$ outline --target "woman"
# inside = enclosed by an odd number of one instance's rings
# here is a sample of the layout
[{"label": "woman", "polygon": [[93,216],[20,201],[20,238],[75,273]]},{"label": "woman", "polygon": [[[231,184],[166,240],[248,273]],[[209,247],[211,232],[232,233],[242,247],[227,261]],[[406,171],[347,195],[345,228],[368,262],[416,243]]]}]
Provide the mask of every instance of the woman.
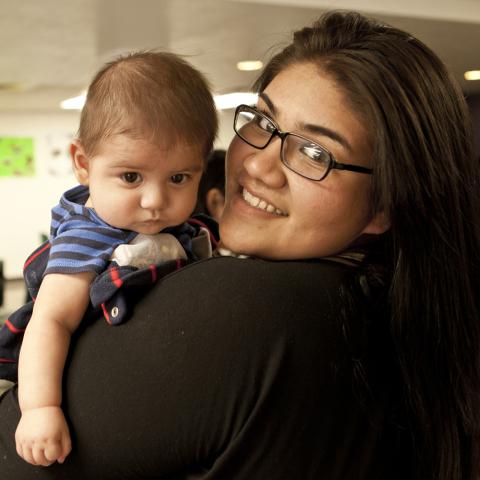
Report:
[{"label": "woman", "polygon": [[480,398],[478,267],[478,164],[472,154],[470,124],[463,99],[438,59],[425,46],[407,34],[352,13],[330,13],[311,27],[297,32],[292,43],[269,62],[256,84],[260,95],[257,107],[239,106],[235,120],[236,135],[228,151],[226,202],[221,222],[222,251],[238,255],[199,262],[170,275],[148,293],[131,292],[137,302],[133,316],[123,327],[110,328],[101,322],[85,322],[82,334],[78,336],[66,374],[65,410],[72,426],[73,451],[64,464],[44,468],[23,464],[13,451],[13,433],[19,415],[14,390],[0,401],[0,469],[3,479],[44,478],[359,479],[434,478],[444,480],[477,479],[480,423],[477,412]]}]

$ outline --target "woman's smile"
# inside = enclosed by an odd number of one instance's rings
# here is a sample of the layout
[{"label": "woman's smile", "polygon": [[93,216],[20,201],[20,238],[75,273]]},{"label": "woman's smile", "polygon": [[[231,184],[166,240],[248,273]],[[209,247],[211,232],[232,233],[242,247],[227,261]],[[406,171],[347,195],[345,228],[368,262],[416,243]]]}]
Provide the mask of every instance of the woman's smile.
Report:
[{"label": "woman's smile", "polygon": [[245,188],[243,188],[242,195],[246,203],[255,208],[269,213],[281,216],[287,216],[288,214],[282,211],[275,206],[269,203],[265,200],[252,194]]}]

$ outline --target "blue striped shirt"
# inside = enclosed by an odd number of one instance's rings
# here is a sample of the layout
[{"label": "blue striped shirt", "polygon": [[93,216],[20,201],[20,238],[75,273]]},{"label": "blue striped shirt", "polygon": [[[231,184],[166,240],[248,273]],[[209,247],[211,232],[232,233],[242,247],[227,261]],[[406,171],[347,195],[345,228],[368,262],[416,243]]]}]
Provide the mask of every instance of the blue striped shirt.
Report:
[{"label": "blue striped shirt", "polygon": [[101,219],[92,208],[84,207],[89,195],[89,191],[87,187],[80,185],[65,192],[60,201],[52,210],[52,216],[50,236],[51,250],[45,274],[54,273],[77,273],[89,271],[100,273],[105,269],[115,248],[120,244],[129,243],[137,234],[136,232],[114,228]]}]

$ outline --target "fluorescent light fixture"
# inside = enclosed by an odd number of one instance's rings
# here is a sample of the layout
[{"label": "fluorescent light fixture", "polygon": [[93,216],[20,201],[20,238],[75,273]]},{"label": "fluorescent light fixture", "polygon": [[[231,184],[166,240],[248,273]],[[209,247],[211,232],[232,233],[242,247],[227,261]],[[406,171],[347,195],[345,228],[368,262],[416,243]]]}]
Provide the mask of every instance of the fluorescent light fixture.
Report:
[{"label": "fluorescent light fixture", "polygon": [[262,68],[263,64],[261,61],[257,60],[248,60],[246,61],[241,61],[237,63],[237,69],[243,71],[253,71],[258,70]]},{"label": "fluorescent light fixture", "polygon": [[466,71],[464,74],[464,78],[467,80],[471,81],[476,80],[480,80],[480,70],[473,70],[471,71]]},{"label": "fluorescent light fixture", "polygon": [[80,110],[82,109],[85,102],[86,97],[86,93],[82,93],[81,95],[63,100],[60,104],[60,105],[62,109],[73,110]]},{"label": "fluorescent light fixture", "polygon": [[[217,95],[214,96],[215,105],[218,110],[223,110],[236,108],[241,103],[249,105],[255,104],[258,98],[257,94],[250,92],[234,92],[229,94]],[[85,102],[86,94],[81,94],[81,95],[67,99],[62,101],[60,105],[62,109],[81,110]]]}]

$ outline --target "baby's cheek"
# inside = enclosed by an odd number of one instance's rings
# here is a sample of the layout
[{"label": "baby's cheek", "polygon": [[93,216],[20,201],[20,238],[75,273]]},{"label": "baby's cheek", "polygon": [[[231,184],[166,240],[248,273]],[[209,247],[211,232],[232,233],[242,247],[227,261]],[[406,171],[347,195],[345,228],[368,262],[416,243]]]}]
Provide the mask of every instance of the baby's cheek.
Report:
[{"label": "baby's cheek", "polygon": [[185,197],[184,202],[185,210],[189,210],[190,214],[194,209],[196,205],[198,196],[198,190],[199,189],[195,188],[190,191],[188,196]]}]

